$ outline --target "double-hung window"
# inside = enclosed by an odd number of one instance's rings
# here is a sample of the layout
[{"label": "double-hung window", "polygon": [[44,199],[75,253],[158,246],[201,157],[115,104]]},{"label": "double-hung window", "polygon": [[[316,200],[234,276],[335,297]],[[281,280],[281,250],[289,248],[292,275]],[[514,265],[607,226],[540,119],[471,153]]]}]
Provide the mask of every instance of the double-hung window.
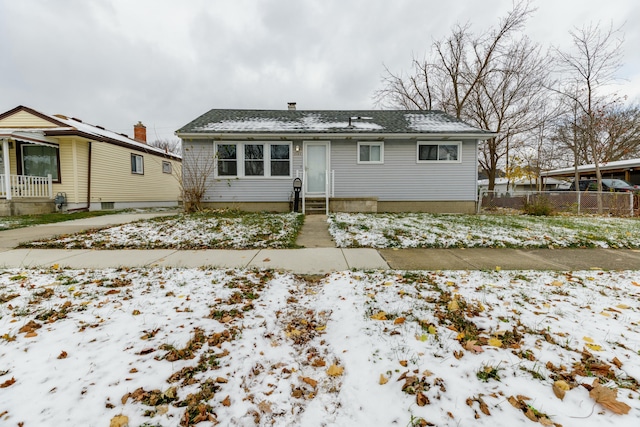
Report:
[{"label": "double-hung window", "polygon": [[231,143],[224,142],[216,144],[216,148],[217,166],[216,175],[223,177],[290,177],[292,164],[291,153],[291,143],[273,143],[245,142]]},{"label": "double-hung window", "polygon": [[144,174],[144,170],[143,155],[131,154],[131,172],[134,174]]},{"label": "double-hung window", "polygon": [[41,145],[27,144],[21,144],[22,168],[22,174],[29,176],[47,177],[50,173],[53,182],[60,182],[59,171],[59,150],[57,147]]},{"label": "double-hung window", "polygon": [[384,164],[384,146],[383,142],[372,142],[360,141],[357,145],[358,157],[357,164]]},{"label": "double-hung window", "polygon": [[461,158],[460,154],[461,148],[461,142],[417,142],[417,163],[436,162],[460,162]]}]

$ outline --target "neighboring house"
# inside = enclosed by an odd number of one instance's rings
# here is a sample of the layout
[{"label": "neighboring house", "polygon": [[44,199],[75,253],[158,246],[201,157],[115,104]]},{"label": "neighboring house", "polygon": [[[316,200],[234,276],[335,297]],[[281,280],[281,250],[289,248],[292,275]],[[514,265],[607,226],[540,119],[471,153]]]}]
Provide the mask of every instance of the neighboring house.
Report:
[{"label": "neighboring house", "polygon": [[162,206],[177,206],[180,195],[179,179],[181,164],[181,157],[146,144],[146,129],[140,122],[134,127],[135,139],[61,115],[47,115],[21,105],[0,115],[0,216],[54,211],[56,194],[65,195],[66,204],[60,207],[67,210],[86,209],[94,210]]},{"label": "neighboring house", "polygon": [[410,211],[439,212],[474,212],[477,198],[478,142],[496,134],[469,125],[440,111],[305,111],[296,109],[292,102],[287,110],[240,110],[212,109],[175,132],[183,141],[184,172],[189,168],[207,170],[213,158],[216,165],[209,179],[204,200],[206,207],[235,207],[247,210],[289,211],[294,178],[301,178],[303,199],[308,212],[312,206],[322,212],[339,211],[395,212]]},{"label": "neighboring house", "polygon": [[[635,159],[607,162],[600,165],[600,169],[602,178],[617,179],[623,179],[635,185],[640,185],[640,159]],[[544,172],[540,174],[545,181],[549,178],[565,178],[573,180],[575,173],[575,167],[566,167],[568,168],[557,169]],[[587,165],[581,165],[577,167],[580,178],[596,178],[595,169],[595,164],[589,164]]]},{"label": "neighboring house", "polygon": [[[570,182],[552,178],[545,178],[542,184],[534,178],[523,178],[512,180],[505,178],[496,178],[494,184],[494,192],[503,195],[509,194],[514,195],[537,191],[548,191],[562,189],[560,190],[568,189],[570,185]],[[480,192],[484,191],[488,191],[489,181],[488,179],[478,180],[478,188]]]}]

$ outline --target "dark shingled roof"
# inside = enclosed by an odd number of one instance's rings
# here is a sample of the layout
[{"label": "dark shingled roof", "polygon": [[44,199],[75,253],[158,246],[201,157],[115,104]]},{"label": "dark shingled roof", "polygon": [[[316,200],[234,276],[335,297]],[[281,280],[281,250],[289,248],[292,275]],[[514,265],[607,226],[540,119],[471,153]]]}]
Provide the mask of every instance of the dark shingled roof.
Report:
[{"label": "dark shingled roof", "polygon": [[492,132],[472,126],[441,111],[373,110],[254,110],[212,109],[178,130],[176,134],[199,134],[258,133],[291,134],[317,133],[392,134],[466,134],[491,136]]}]

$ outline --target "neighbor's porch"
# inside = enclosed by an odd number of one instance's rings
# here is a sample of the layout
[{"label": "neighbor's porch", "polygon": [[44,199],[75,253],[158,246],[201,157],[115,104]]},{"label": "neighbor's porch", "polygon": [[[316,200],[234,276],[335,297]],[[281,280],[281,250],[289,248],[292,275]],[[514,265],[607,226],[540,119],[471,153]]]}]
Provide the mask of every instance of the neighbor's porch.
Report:
[{"label": "neighbor's porch", "polygon": [[17,215],[24,214],[50,212],[54,210],[55,206],[53,202],[53,180],[52,175],[42,176],[37,176],[14,173],[17,171],[12,171],[12,165],[10,153],[15,152],[14,141],[8,138],[2,138],[0,141],[0,216]]}]

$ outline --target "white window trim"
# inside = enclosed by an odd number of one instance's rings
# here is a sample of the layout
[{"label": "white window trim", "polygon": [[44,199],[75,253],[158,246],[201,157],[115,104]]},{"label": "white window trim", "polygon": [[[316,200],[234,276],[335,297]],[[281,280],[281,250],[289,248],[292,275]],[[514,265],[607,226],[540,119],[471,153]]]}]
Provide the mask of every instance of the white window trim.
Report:
[{"label": "white window trim", "polygon": [[[417,163],[426,163],[435,164],[433,163],[441,164],[462,163],[462,141],[417,141],[416,148],[416,159]],[[421,145],[457,145],[458,149],[458,160],[420,160],[419,155]]]},{"label": "white window trim", "polygon": [[[162,161],[162,172],[165,174],[172,174],[172,163],[167,161]],[[165,170],[165,165],[166,167],[167,170]]]},{"label": "white window trim", "polygon": [[[356,154],[357,164],[384,164],[384,141],[358,141],[357,146],[357,150]],[[360,145],[379,146],[380,148],[380,161],[364,161],[360,160]]]},{"label": "white window trim", "polygon": [[140,164],[140,171],[136,170],[134,172],[133,165],[131,165],[131,173],[133,174],[140,175],[144,175],[144,156],[138,154],[132,153],[131,154],[131,159],[135,158],[139,158],[141,159]]},{"label": "white window trim", "polygon": [[[277,141],[217,141],[214,145],[214,152],[217,157],[218,145],[235,145],[236,149],[237,175],[219,175],[217,165],[218,160],[216,157],[216,165],[214,173],[214,177],[218,179],[241,179],[245,180],[284,179],[291,179],[293,175],[293,144],[290,140],[281,142]],[[253,175],[245,176],[245,168],[244,145],[264,145],[264,175],[260,176]],[[288,175],[282,176],[281,175],[271,176],[271,152],[270,147],[273,145],[285,145],[289,147],[289,171]]]}]

